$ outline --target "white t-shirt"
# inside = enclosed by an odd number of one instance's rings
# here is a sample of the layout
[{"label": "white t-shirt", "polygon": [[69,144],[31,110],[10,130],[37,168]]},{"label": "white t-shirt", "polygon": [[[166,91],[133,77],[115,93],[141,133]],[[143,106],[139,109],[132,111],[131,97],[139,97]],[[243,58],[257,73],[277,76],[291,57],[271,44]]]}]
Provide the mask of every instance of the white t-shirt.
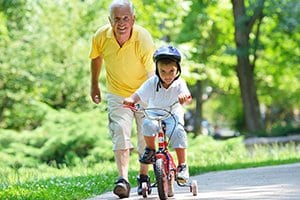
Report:
[{"label": "white t-shirt", "polygon": [[[172,83],[168,89],[164,88],[161,84],[158,86],[159,79],[158,76],[153,76],[146,81],[142,85],[136,92],[140,98],[143,102],[147,103],[149,108],[161,108],[169,110],[171,105],[178,101],[178,95],[181,94],[185,94],[190,95],[190,92],[185,81],[180,77]],[[183,107],[178,103],[173,106],[171,111],[179,118],[179,122],[183,123],[183,119],[184,113]]]}]

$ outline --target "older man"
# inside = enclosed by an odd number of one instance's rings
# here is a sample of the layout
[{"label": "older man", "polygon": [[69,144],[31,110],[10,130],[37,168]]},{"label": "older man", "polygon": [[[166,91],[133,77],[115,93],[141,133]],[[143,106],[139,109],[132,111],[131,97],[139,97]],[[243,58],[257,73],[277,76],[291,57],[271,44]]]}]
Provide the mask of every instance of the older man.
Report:
[{"label": "older man", "polygon": [[[106,98],[108,105],[109,132],[111,133],[114,154],[119,174],[119,177],[117,181],[113,192],[120,198],[125,198],[129,197],[130,190],[130,186],[128,178],[128,172],[130,151],[133,147],[131,140],[131,131],[134,118],[137,124],[138,150],[140,157],[143,152],[145,144],[141,131],[142,115],[134,112],[127,108],[123,108],[122,104],[124,98],[129,96],[149,77],[154,74],[154,65],[152,59],[153,53],[155,49],[154,43],[152,38],[148,31],[142,27],[135,24],[135,16],[132,3],[128,0],[113,0],[110,5],[109,10],[110,14],[109,18],[110,24],[102,26],[97,30],[92,39],[92,45],[90,53],[91,63],[91,97],[94,103],[99,104],[102,99],[98,80],[104,60],[106,71],[106,83],[107,91]],[[149,181],[148,168],[146,164],[141,164],[140,169],[140,173],[138,177],[138,193],[141,194],[141,182]]]}]

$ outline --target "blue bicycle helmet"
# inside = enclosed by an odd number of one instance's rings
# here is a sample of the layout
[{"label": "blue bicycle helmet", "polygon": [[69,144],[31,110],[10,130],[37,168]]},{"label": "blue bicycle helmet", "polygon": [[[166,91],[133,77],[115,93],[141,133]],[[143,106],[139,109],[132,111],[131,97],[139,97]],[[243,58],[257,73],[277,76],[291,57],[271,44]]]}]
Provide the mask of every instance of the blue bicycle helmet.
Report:
[{"label": "blue bicycle helmet", "polygon": [[156,64],[157,62],[157,61],[163,58],[169,58],[169,59],[173,60],[179,64],[181,60],[181,56],[179,52],[175,47],[171,46],[164,46],[162,47],[161,47],[154,52],[153,59]]},{"label": "blue bicycle helmet", "polygon": [[177,64],[178,70],[178,74],[176,78],[174,80],[178,79],[181,73],[181,68],[180,63],[181,59],[181,55],[177,49],[175,47],[171,46],[164,46],[159,48],[154,52],[153,59],[154,60],[156,67],[156,72],[155,72],[158,77],[159,77],[161,83],[162,81],[162,80],[159,75],[157,66],[157,62],[162,59],[169,59],[175,61]]}]

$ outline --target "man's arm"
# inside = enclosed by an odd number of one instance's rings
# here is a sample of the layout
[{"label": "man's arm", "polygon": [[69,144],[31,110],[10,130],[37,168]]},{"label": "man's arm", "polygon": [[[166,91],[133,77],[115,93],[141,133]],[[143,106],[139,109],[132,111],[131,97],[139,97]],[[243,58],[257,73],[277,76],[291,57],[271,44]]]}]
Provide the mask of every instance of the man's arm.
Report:
[{"label": "man's arm", "polygon": [[93,101],[93,102],[97,104],[101,102],[101,94],[98,81],[101,70],[102,64],[102,57],[100,56],[97,57],[91,60],[91,89],[90,94]]}]

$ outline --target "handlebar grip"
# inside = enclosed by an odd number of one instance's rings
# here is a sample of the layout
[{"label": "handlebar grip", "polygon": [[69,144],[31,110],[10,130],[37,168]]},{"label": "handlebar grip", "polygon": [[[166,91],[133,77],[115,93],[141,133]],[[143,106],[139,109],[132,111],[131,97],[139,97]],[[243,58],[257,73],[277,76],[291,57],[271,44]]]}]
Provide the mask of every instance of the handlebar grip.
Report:
[{"label": "handlebar grip", "polygon": [[135,104],[130,105],[126,104],[123,104],[123,108],[128,108],[134,111],[137,111],[138,109],[137,105]]}]

